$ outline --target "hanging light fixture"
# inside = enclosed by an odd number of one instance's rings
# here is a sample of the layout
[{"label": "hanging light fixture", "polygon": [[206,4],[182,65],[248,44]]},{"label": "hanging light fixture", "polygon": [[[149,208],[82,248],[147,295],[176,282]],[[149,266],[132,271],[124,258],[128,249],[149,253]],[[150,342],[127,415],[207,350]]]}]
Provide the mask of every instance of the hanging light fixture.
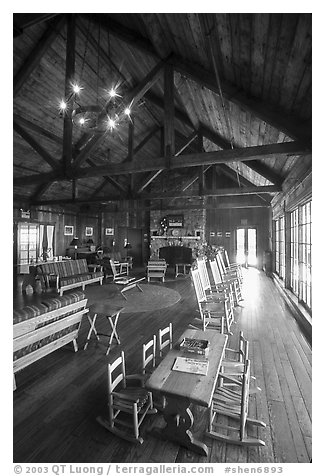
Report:
[{"label": "hanging light fixture", "polygon": [[[100,56],[101,52],[100,37],[100,27],[99,25],[97,44],[97,67],[96,76],[97,80],[96,103],[88,105],[82,104],[82,91],[84,88],[76,82],[71,85],[71,92],[67,98],[61,100],[59,107],[61,116],[64,116],[70,109],[73,123],[75,126],[86,131],[102,133],[116,129],[121,123],[127,120],[131,120],[131,104],[125,102],[119,89],[121,85],[119,82],[104,89],[104,94],[99,96],[98,86],[100,75]],[[81,72],[80,79],[81,84],[84,69],[90,31],[88,26]],[[100,99],[102,104],[98,103]]]}]

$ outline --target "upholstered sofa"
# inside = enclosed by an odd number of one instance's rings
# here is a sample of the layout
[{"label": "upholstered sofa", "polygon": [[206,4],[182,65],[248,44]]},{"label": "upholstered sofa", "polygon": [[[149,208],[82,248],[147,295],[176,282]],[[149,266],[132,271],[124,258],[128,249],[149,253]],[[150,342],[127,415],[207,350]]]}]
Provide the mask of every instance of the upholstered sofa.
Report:
[{"label": "upholstered sofa", "polygon": [[90,266],[88,267],[86,259],[80,259],[76,260],[67,260],[48,263],[42,263],[37,265],[37,271],[36,269],[37,278],[41,280],[42,284],[46,287],[55,286],[55,287],[62,297],[64,291],[79,287],[81,286],[84,291],[86,284],[90,284],[98,281],[102,285],[104,274],[100,266]]},{"label": "upholstered sofa", "polygon": [[78,350],[77,341],[78,333],[83,315],[88,312],[87,305],[87,299],[82,291],[78,290],[63,296],[42,299],[42,301],[36,304],[26,306],[21,309],[13,310],[13,357],[14,389],[16,388],[15,377],[15,373],[43,357],[69,343],[72,342],[76,352]]}]

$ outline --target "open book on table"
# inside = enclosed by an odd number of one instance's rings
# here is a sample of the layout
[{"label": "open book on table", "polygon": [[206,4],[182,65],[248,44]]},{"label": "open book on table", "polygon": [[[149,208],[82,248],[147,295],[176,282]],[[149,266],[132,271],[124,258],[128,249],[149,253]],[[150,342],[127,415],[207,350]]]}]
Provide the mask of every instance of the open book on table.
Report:
[{"label": "open book on table", "polygon": [[181,356],[177,357],[173,366],[173,370],[190,373],[205,375],[207,375],[208,369],[208,364],[209,364],[208,360],[202,359],[198,359],[187,357],[179,357]]}]

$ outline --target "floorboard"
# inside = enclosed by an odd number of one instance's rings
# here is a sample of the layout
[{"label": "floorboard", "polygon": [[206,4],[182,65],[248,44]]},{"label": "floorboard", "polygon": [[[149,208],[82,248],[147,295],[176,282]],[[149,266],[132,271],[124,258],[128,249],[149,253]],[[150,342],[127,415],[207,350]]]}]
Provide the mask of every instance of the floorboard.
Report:
[{"label": "floorboard", "polygon": [[[105,343],[91,342],[85,352],[83,347],[89,327],[88,320],[83,320],[79,335],[79,352],[74,353],[71,345],[52,353],[16,374],[17,389],[13,394],[13,458],[15,463],[29,462],[34,463],[102,463],[106,462],[133,463],[272,463],[292,463],[309,462],[311,455],[311,418],[312,402],[311,379],[311,349],[294,317],[271,279],[262,272],[252,268],[244,271],[243,301],[235,311],[235,322],[228,343],[228,347],[237,347],[239,330],[243,330],[250,343],[249,350],[252,372],[262,390],[250,399],[250,416],[264,421],[268,427],[264,429],[253,427],[248,433],[265,440],[265,447],[248,448],[222,443],[204,436],[204,441],[209,449],[208,457],[202,457],[173,443],[155,438],[151,433],[152,427],[164,425],[161,414],[151,415],[142,427],[143,445],[133,445],[111,434],[96,422],[96,416],[106,413],[106,378],[107,362],[114,360],[121,350],[125,350],[127,372],[132,373],[139,370],[142,343],[148,341],[155,332],[173,322],[174,342],[197,316],[194,288],[189,277],[170,278],[162,285],[177,290],[182,299],[172,307],[152,312],[122,314],[117,327],[122,345],[114,345],[108,357],[105,356]],[[196,423],[195,432],[202,437],[207,425],[207,409],[193,407]],[[32,303],[37,297],[29,296],[25,298],[18,293],[14,300],[14,305],[21,306],[27,301]],[[86,294],[90,301],[94,284],[86,287]],[[103,330],[104,323],[98,321],[98,331]]]}]

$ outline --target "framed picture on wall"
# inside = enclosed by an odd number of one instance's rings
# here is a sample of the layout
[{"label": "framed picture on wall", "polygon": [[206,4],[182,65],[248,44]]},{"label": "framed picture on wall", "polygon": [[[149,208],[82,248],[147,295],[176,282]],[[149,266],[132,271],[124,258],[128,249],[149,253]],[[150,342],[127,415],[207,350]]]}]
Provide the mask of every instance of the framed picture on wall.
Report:
[{"label": "framed picture on wall", "polygon": [[105,235],[111,236],[114,235],[114,228],[105,228]]},{"label": "framed picture on wall", "polygon": [[168,215],[167,220],[167,226],[171,228],[176,227],[183,227],[184,225],[184,216],[180,214],[181,215]]},{"label": "framed picture on wall", "polygon": [[93,234],[93,228],[91,227],[86,227],[85,231],[85,235],[88,236],[92,236]]},{"label": "framed picture on wall", "polygon": [[73,236],[74,232],[74,227],[72,226],[64,226],[64,235],[69,236]]}]

